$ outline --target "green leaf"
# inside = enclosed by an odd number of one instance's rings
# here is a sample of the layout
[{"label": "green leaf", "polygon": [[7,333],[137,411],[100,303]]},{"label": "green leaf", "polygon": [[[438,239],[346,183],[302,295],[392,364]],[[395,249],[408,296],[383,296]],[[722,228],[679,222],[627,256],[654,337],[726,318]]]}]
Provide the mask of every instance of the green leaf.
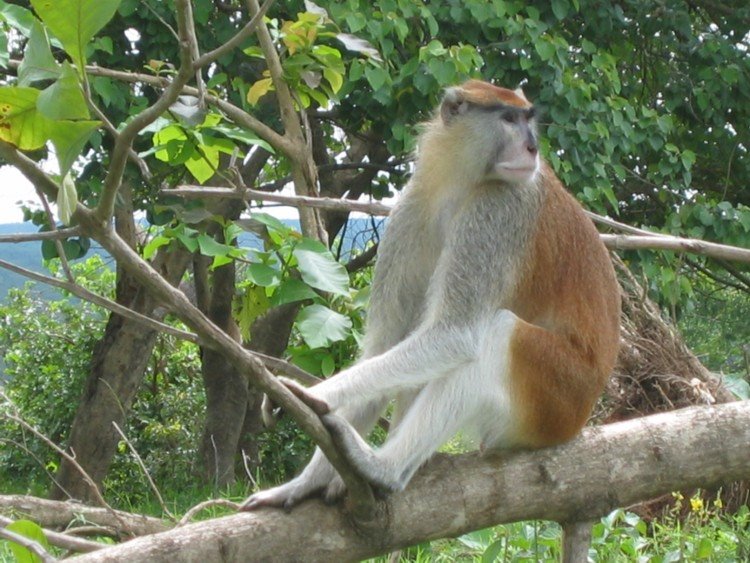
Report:
[{"label": "green leaf", "polygon": [[33,29],[34,23],[38,21],[31,11],[26,8],[17,5],[0,2],[0,15],[2,19],[18,30],[26,37],[30,37]]},{"label": "green leaf", "polygon": [[238,321],[240,332],[244,339],[251,339],[251,328],[254,321],[260,316],[266,313],[271,305],[263,287],[256,286],[246,288],[241,297],[241,305],[238,316]]},{"label": "green leaf", "polygon": [[316,298],[318,295],[312,288],[300,280],[291,278],[286,280],[281,283],[272,296],[272,302],[274,306],[282,305],[288,303]]},{"label": "green leaf", "polygon": [[32,150],[40,148],[48,140],[51,127],[53,122],[39,113],[36,108],[36,104],[40,91],[33,88],[23,87],[0,87],[0,139],[8,142],[23,150]]},{"label": "green leaf", "polygon": [[551,0],[551,6],[553,13],[558,20],[563,20],[566,16],[570,7],[567,0]]},{"label": "green leaf", "polygon": [[268,143],[249,130],[222,125],[211,128],[214,131],[220,132],[229,138],[246,144],[259,146],[271,153],[275,153],[275,149]]},{"label": "green leaf", "polygon": [[18,85],[23,86],[27,86],[37,81],[56,79],[60,74],[60,67],[53,57],[46,32],[38,20],[34,19],[29,40],[26,45],[23,58],[18,69]]},{"label": "green leaf", "polygon": [[143,259],[148,260],[153,256],[157,249],[161,247],[169,244],[172,240],[171,238],[164,236],[160,235],[153,238],[143,249]]},{"label": "green leaf", "polygon": [[554,44],[549,40],[544,38],[540,38],[535,44],[535,48],[540,57],[543,61],[547,61],[553,58],[556,52],[556,48]]},{"label": "green leaf", "polygon": [[121,0],[30,0],[33,8],[48,28],[61,42],[65,50],[70,56],[81,72],[85,64],[85,48],[87,44],[94,36],[114,15]]},{"label": "green leaf", "polygon": [[304,281],[312,287],[331,293],[348,296],[349,292],[349,276],[344,266],[336,261],[329,252],[319,252],[298,248],[293,251],[298,263],[298,267]]},{"label": "green leaf", "polygon": [[[7,525],[5,529],[25,537],[35,542],[41,546],[46,550],[49,549],[49,545],[42,529],[38,524],[29,520],[17,520]],[[32,552],[28,549],[14,542],[9,542],[10,549],[15,559],[16,563],[38,563],[42,561],[40,557]]]},{"label": "green leaf", "polygon": [[266,287],[278,285],[280,281],[280,272],[277,270],[265,264],[255,263],[247,265],[247,276],[253,283],[259,286]]},{"label": "green leaf", "polygon": [[365,77],[374,91],[380,90],[385,84],[389,76],[387,71],[381,67],[371,66],[367,66],[365,69]]},{"label": "green leaf", "polygon": [[226,256],[235,249],[235,247],[217,242],[213,237],[207,234],[200,234],[197,238],[199,248],[202,255],[215,257],[216,256]]},{"label": "green leaf", "polygon": [[60,174],[66,174],[95,130],[102,124],[98,121],[56,121],[50,123],[49,132],[49,136],[55,148],[58,161],[60,168]]},{"label": "green leaf", "polygon": [[89,118],[89,111],[77,76],[72,66],[66,61],[63,65],[61,75],[54,83],[41,92],[37,101],[37,109],[45,116],[54,120],[76,120]]},{"label": "green leaf", "polygon": [[335,342],[343,340],[348,336],[352,326],[351,319],[322,305],[314,304],[301,310],[297,317],[297,327],[305,342],[312,348],[326,347]]},{"label": "green leaf", "polygon": [[323,68],[323,74],[325,78],[329,83],[334,94],[338,92],[341,88],[343,84],[343,75],[329,68]]},{"label": "green leaf", "polygon": [[66,225],[70,225],[71,218],[76,209],[77,201],[77,193],[74,181],[68,172],[63,179],[60,190],[58,191],[56,203],[58,208],[58,214],[61,221]]}]

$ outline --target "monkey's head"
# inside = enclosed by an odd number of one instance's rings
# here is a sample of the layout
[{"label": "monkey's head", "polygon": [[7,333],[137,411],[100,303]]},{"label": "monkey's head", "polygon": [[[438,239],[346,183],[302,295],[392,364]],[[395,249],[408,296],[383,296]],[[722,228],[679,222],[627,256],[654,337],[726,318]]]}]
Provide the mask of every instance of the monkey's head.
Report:
[{"label": "monkey's head", "polygon": [[510,184],[521,184],[533,181],[540,168],[534,108],[520,89],[514,91],[477,80],[471,80],[459,86],[449,88],[446,92],[440,108],[440,119],[443,129],[454,141],[456,147],[460,147],[456,154],[461,163],[466,163],[474,167],[473,173],[482,176],[476,180],[500,182]]}]

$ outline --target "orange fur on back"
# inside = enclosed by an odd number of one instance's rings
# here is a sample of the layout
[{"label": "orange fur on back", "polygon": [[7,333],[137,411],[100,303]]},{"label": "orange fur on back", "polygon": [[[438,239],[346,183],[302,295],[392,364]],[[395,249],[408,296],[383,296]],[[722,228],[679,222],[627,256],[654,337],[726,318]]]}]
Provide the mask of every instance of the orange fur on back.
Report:
[{"label": "orange fur on back", "polygon": [[593,225],[573,198],[562,186],[552,171],[544,164],[540,178],[546,193],[533,240],[528,251],[525,270],[519,280],[514,300],[514,311],[524,322],[518,324],[511,340],[510,350],[512,387],[515,401],[522,413],[523,441],[535,445],[548,445],[569,439],[583,426],[602,391],[616,359],[619,343],[620,295],[611,261]]}]

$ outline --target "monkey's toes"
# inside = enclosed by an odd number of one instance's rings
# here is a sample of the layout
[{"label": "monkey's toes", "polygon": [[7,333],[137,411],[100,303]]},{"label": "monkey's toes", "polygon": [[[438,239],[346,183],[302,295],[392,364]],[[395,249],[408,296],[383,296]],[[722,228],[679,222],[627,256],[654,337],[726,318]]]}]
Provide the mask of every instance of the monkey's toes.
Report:
[{"label": "monkey's toes", "polygon": [[316,397],[307,389],[295,381],[284,377],[280,377],[279,380],[299,399],[315,412],[319,416],[327,415],[330,411],[329,405],[324,401]]}]

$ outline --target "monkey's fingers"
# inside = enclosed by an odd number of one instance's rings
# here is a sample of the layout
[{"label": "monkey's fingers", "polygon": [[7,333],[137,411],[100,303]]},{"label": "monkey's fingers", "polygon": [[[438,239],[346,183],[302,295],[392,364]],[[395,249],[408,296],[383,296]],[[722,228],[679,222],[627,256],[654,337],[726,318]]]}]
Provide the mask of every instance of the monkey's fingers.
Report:
[{"label": "monkey's fingers", "polygon": [[279,376],[280,381],[298,398],[310,408],[319,416],[327,415],[330,411],[330,407],[326,402],[314,396],[309,390],[293,380]]}]

